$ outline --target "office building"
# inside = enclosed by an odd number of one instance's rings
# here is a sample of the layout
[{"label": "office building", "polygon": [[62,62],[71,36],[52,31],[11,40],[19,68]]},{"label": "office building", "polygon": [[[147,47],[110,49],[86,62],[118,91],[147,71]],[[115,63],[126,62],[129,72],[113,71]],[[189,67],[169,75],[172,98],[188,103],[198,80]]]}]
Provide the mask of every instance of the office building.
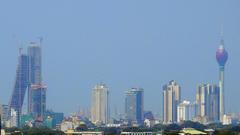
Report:
[{"label": "office building", "polygon": [[46,110],[46,91],[47,87],[44,85],[38,84],[40,85],[31,85],[31,90],[32,98],[31,100],[32,104],[31,102],[32,108],[31,106],[32,111],[31,113],[34,118],[38,118],[39,117],[44,118]]},{"label": "office building", "polygon": [[29,66],[29,75],[28,92],[28,113],[33,113],[33,104],[32,106],[33,100],[32,102],[33,97],[32,92],[33,90],[31,86],[34,85],[41,85],[42,83],[42,76],[41,57],[41,46],[34,42],[31,42],[29,47],[28,48]]},{"label": "office building", "polygon": [[181,100],[181,87],[173,80],[167,84],[163,86],[163,121],[165,124],[169,124],[177,122],[177,107]]},{"label": "office building", "polygon": [[142,88],[133,88],[129,90],[125,93],[125,117],[128,122],[129,120],[129,123],[134,124],[134,123],[139,125],[143,124],[144,120],[144,92]]},{"label": "office building", "polygon": [[10,108],[15,110],[16,112],[17,122],[17,126],[21,125],[20,124],[20,118],[21,116],[23,103],[25,94],[28,84],[28,69],[29,71],[28,64],[28,56],[24,54],[23,55],[20,48],[20,55],[18,59],[18,63],[16,72],[16,76],[13,91],[10,99],[9,106]]},{"label": "office building", "polygon": [[107,124],[109,120],[109,92],[108,87],[104,84],[100,83],[102,84],[98,84],[93,88],[92,93],[92,98],[91,115],[91,121],[96,124]]},{"label": "office building", "polygon": [[198,116],[205,118],[208,123],[217,122],[219,122],[220,118],[220,110],[219,106],[220,102],[219,99],[220,101],[219,95],[220,97],[220,91],[218,86],[216,85],[204,84],[202,84],[198,86],[197,89],[196,101],[198,105]]}]

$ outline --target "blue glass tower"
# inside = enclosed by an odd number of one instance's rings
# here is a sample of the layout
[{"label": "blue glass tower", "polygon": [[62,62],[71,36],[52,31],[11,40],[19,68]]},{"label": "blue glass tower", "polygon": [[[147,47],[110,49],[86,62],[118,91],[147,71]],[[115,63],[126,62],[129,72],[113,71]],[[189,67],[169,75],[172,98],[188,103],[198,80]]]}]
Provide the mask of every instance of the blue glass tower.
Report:
[{"label": "blue glass tower", "polygon": [[28,92],[28,113],[32,113],[33,111],[33,91],[35,91],[30,88],[32,88],[31,85],[41,85],[42,83],[41,76],[42,78],[41,71],[41,46],[34,42],[31,42],[29,47],[28,48],[29,65],[29,75]]},{"label": "blue glass tower", "polygon": [[24,100],[25,93],[28,85],[28,56],[20,53],[20,55],[18,61],[17,69],[16,73],[16,77],[14,86],[13,90],[9,104],[9,107],[13,109],[17,112],[17,126],[20,126],[20,120],[22,109],[23,104]]},{"label": "blue glass tower", "polygon": [[136,123],[140,125],[143,123],[144,104],[143,97],[143,89],[139,88],[140,89],[134,88],[130,89],[130,90],[126,92],[125,103],[125,110],[126,120],[127,120],[131,123]]},{"label": "blue glass tower", "polygon": [[31,98],[32,96],[32,105],[31,103],[32,107],[32,111],[31,113],[34,118],[44,118],[46,110],[46,92],[47,86],[43,85],[31,85],[32,94]]}]

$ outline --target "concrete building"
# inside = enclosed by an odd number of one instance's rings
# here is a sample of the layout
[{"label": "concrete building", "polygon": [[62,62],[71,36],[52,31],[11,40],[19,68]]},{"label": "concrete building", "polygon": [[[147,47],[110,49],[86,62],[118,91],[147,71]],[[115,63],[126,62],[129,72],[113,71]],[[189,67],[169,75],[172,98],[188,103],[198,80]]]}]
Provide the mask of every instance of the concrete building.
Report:
[{"label": "concrete building", "polygon": [[185,121],[190,120],[190,101],[187,101],[186,100],[182,101],[178,106],[177,111],[177,122],[181,122]]},{"label": "concrete building", "polygon": [[0,103],[0,109],[1,121],[1,125],[4,126],[6,125],[6,123],[9,119],[9,106],[7,105],[1,105]]},{"label": "concrete building", "polygon": [[67,135],[104,135],[104,133],[100,131],[97,132],[93,131],[88,131],[76,132],[72,130],[69,130],[64,133]]},{"label": "concrete building", "polygon": [[222,124],[225,125],[231,125],[232,123],[232,117],[229,115],[224,115],[223,118]]},{"label": "concrete building", "polygon": [[181,87],[173,80],[167,84],[163,86],[163,122],[166,124],[174,123],[177,122],[177,107],[181,100]]},{"label": "concrete building", "polygon": [[144,120],[143,115],[144,117],[144,92],[142,88],[133,88],[129,90],[125,93],[125,118],[130,124],[134,123],[138,125],[142,125]]},{"label": "concrete building", "polygon": [[121,132],[121,135],[153,135],[155,133],[151,132]]},{"label": "concrete building", "polygon": [[109,92],[108,87],[104,84],[101,83],[101,84],[96,85],[93,89],[92,93],[92,97],[91,114],[91,121],[96,124],[107,124],[109,120]]},{"label": "concrete building", "polygon": [[9,127],[17,127],[18,125],[18,119],[19,121],[18,116],[18,112],[16,111],[12,108],[10,110],[10,123]]},{"label": "concrete building", "polygon": [[196,101],[198,105],[198,116],[201,116],[199,117],[203,118],[205,117],[208,123],[217,122],[219,122],[220,118],[219,98],[220,94],[219,87],[216,85],[204,84],[202,84],[198,86],[197,89]]},{"label": "concrete building", "polygon": [[1,129],[1,134],[0,135],[5,135],[5,130],[3,129]]}]

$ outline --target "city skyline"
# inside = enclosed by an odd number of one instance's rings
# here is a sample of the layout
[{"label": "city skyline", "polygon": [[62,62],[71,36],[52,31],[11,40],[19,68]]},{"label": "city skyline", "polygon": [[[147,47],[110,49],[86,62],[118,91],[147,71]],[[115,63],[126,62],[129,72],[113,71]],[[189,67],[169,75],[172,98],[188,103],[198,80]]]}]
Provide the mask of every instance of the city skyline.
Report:
[{"label": "city skyline", "polygon": [[[52,12],[47,18],[45,11],[40,12],[33,10],[37,15],[30,14],[24,14],[33,8],[33,3],[29,2],[30,9],[26,8],[18,13],[12,11],[8,14],[14,18],[7,18],[2,12],[0,14],[4,19],[0,26],[3,31],[0,35],[0,59],[6,67],[2,67],[0,82],[0,103],[7,104],[13,88],[14,74],[17,62],[17,58],[19,45],[28,46],[28,42],[37,41],[39,36],[43,36],[43,69],[44,83],[48,84],[47,98],[47,107],[58,111],[62,111],[67,114],[76,111],[80,108],[86,108],[90,107],[91,90],[94,85],[100,82],[106,83],[110,90],[110,101],[112,110],[116,105],[120,112],[124,113],[124,91],[129,88],[134,87],[142,87],[145,91],[145,109],[157,112],[162,112],[161,108],[162,102],[162,86],[170,80],[176,80],[182,88],[182,98],[193,101],[197,85],[203,83],[218,84],[218,65],[215,59],[215,53],[219,45],[221,26],[224,25],[224,33],[225,47],[230,55],[228,62],[225,69],[226,75],[225,81],[226,112],[240,112],[237,102],[239,93],[236,83],[240,81],[238,77],[238,69],[240,65],[238,58],[240,49],[238,45],[240,43],[239,34],[239,21],[237,11],[240,11],[235,6],[240,2],[234,1],[227,4],[223,1],[219,2],[220,6],[214,8],[214,2],[210,2],[209,6],[205,7],[209,10],[213,7],[215,12],[208,15],[200,9],[196,8],[195,13],[189,13],[193,7],[199,7],[189,1],[189,8],[179,13],[173,12],[168,13],[173,16],[173,18],[165,16],[161,11],[169,11],[161,5],[159,9],[156,5],[145,13],[139,10],[141,7],[150,6],[157,4],[167,5],[178,9],[182,9],[181,4],[177,5],[167,2],[157,2],[155,1],[144,6],[144,2],[135,3],[129,2],[130,6],[126,6],[126,10],[108,8],[97,13],[101,9],[97,5],[93,5],[96,9],[87,14],[93,17],[89,18],[79,11],[90,11],[85,8],[81,9],[68,3],[64,6],[64,3],[59,4],[69,10],[64,11],[60,11],[60,7],[56,7],[56,12]],[[75,20],[74,17],[80,18],[72,25],[66,20],[67,24],[61,23],[61,16],[67,17],[70,20]],[[44,20],[43,25],[32,20],[28,22],[26,21],[28,17],[38,18]],[[13,23],[17,14],[24,18],[18,23]],[[51,20],[51,26],[44,21],[54,16],[58,21]],[[92,5],[87,2],[75,2],[76,5],[83,4]],[[115,15],[106,12],[111,10],[121,18],[114,17]],[[124,21],[123,20],[134,16],[136,20]],[[179,19],[178,16],[185,18],[178,23],[173,23]],[[67,33],[59,33],[58,29],[63,28]],[[199,3],[202,7],[209,2],[204,1]],[[204,24],[200,20],[208,20],[209,24]],[[155,106],[152,99],[159,99]],[[67,99],[65,103],[61,103],[63,97]],[[4,6],[0,11],[8,11]],[[91,24],[87,24],[84,19],[88,20]],[[13,6],[19,10],[23,8]],[[47,2],[37,3],[43,5]],[[192,21],[191,25],[186,21]],[[28,28],[25,26],[32,23]],[[99,15],[105,19],[98,18]],[[227,9],[222,12],[221,9]],[[27,7],[20,3],[23,7]],[[110,22],[106,21],[110,18]],[[163,19],[155,19],[159,17]],[[86,30],[83,26],[87,26]],[[80,102],[78,98],[82,99]]]}]

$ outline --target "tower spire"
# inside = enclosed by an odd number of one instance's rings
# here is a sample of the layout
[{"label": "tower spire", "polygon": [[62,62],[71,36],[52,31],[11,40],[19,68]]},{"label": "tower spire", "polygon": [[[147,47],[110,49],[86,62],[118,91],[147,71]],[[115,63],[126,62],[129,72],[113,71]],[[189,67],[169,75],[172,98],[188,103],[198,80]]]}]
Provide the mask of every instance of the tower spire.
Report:
[{"label": "tower spire", "polygon": [[22,55],[23,48],[21,46],[19,49],[19,55]]},{"label": "tower spire", "polygon": [[221,26],[220,37],[221,41],[220,42],[223,47],[224,45],[224,32],[223,23]]}]

